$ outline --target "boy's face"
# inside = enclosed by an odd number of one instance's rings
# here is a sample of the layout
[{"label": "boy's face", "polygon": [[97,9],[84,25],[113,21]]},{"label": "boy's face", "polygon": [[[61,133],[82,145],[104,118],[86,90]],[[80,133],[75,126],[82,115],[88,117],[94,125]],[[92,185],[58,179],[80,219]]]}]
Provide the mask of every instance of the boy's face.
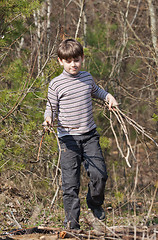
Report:
[{"label": "boy's face", "polygon": [[84,58],[80,56],[76,58],[72,58],[65,60],[67,59],[62,59],[62,61],[59,57],[58,60],[61,66],[62,65],[64,67],[65,71],[66,71],[71,74],[74,75],[76,75],[80,70],[82,65],[83,59]]}]

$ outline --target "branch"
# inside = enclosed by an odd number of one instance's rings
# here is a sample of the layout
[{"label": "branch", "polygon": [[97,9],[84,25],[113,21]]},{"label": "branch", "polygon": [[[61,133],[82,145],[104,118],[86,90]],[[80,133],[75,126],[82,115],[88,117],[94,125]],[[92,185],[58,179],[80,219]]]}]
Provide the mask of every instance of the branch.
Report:
[{"label": "branch", "polygon": [[21,229],[22,228],[20,224],[19,224],[15,218],[15,217],[12,211],[11,212],[12,217],[11,218],[8,214],[6,215],[9,219],[11,221],[19,228]]},{"label": "branch", "polygon": [[156,54],[156,58],[158,58],[158,51],[157,38],[157,34],[156,27],[157,29],[156,22],[156,15],[154,7],[153,2],[152,0],[147,0],[148,2],[149,7],[149,11],[151,26],[151,34],[153,46]]},{"label": "branch", "polygon": [[81,22],[82,16],[83,11],[84,7],[85,0],[82,0],[80,10],[80,14],[78,22],[76,31],[75,36],[75,40],[77,37],[78,33]]},{"label": "branch", "polygon": [[[146,132],[144,128],[132,119],[131,118],[127,116],[116,106],[110,112],[110,117],[109,122],[110,120],[110,126],[114,136],[116,143],[118,149],[122,157],[125,159],[128,166],[131,167],[131,166],[129,162],[130,151],[135,161],[137,161],[137,159],[133,150],[132,146],[130,142],[129,135],[126,125],[126,123],[132,126],[136,132],[145,136],[149,139],[158,147],[158,143]],[[126,142],[126,156],[124,153],[119,144],[119,141],[116,133],[113,126],[112,118],[112,114],[115,116],[125,136]],[[108,104],[105,100],[104,104],[101,103],[95,100],[96,103],[104,109],[106,108],[107,106],[109,110],[109,106]],[[104,111],[103,115],[108,119]]]}]

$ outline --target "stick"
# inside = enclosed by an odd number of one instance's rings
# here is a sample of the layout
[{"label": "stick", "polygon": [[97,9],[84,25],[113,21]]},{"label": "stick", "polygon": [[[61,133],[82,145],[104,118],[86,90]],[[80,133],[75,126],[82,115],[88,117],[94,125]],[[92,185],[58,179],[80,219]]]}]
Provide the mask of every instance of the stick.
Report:
[{"label": "stick", "polygon": [[123,115],[127,122],[135,128],[136,131],[137,129],[139,133],[140,132],[152,141],[154,142],[157,147],[158,147],[158,143],[148,134],[142,126],[137,123],[132,119],[127,116],[117,107],[116,106],[117,110],[122,114],[120,115]]},{"label": "stick", "polygon": [[44,128],[43,131],[42,137],[40,142],[37,156],[37,160],[35,161],[30,161],[30,163],[37,163],[41,160],[39,160],[41,148],[44,137],[46,131],[45,130]]},{"label": "stick", "polygon": [[11,210],[12,219],[8,214],[6,215],[9,219],[9,220],[13,222],[18,228],[22,229],[21,225],[19,224],[15,218],[15,217],[12,211]]},{"label": "stick", "polygon": [[[122,129],[124,133],[126,138],[127,148],[127,153],[126,158],[124,155],[122,150],[119,145],[117,138],[116,133],[114,133],[114,128],[113,128],[111,120],[110,121],[111,128],[115,138],[117,146],[121,154],[125,159],[127,163],[128,166],[130,166],[129,162],[128,161],[130,150],[136,162],[136,157],[132,148],[131,144],[129,140],[128,133],[124,120],[124,118],[127,122],[129,124],[134,128],[136,132],[141,133],[148,138],[153,142],[154,142],[157,147],[158,147],[158,143],[146,132],[142,126],[137,123],[132,119],[127,116],[116,106],[114,110],[112,109],[111,111],[115,116],[120,124]],[[109,106],[107,102],[105,102],[105,106]],[[105,117],[105,114],[104,115]]]},{"label": "stick", "polygon": [[117,146],[118,149],[121,154],[122,157],[125,158],[126,162],[128,166],[128,167],[132,167],[131,166],[128,160],[129,156],[129,146],[127,149],[127,155],[125,156],[119,144],[118,139],[113,127],[111,118],[112,116],[111,111],[110,113],[110,123],[112,131],[114,135]]},{"label": "stick", "polygon": [[158,182],[156,182],[156,186],[152,200],[148,213],[146,220],[146,223],[150,215],[153,205],[156,195],[158,187]]}]

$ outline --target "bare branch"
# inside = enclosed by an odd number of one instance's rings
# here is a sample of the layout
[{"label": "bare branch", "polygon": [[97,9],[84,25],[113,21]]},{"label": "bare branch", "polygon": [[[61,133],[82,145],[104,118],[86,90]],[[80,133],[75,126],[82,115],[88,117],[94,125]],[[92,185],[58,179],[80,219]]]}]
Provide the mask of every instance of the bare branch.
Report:
[{"label": "bare branch", "polygon": [[75,39],[76,39],[78,35],[79,29],[81,22],[83,12],[85,1],[86,0],[82,0],[81,3],[80,10],[80,14],[78,22],[76,31],[75,35]]},{"label": "bare branch", "polygon": [[157,59],[158,57],[158,46],[157,37],[156,24],[157,26],[156,19],[156,15],[154,5],[152,0],[146,0],[148,1],[149,9],[150,18],[151,26],[151,33],[153,46],[155,50],[156,56]]}]

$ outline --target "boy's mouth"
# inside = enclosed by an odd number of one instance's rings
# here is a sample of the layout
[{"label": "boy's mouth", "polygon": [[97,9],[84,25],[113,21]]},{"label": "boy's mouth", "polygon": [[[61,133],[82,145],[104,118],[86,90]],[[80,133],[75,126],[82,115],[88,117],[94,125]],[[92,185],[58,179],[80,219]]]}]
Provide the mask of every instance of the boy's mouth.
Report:
[{"label": "boy's mouth", "polygon": [[75,68],[71,68],[71,70],[75,71],[79,68],[76,67]]}]

